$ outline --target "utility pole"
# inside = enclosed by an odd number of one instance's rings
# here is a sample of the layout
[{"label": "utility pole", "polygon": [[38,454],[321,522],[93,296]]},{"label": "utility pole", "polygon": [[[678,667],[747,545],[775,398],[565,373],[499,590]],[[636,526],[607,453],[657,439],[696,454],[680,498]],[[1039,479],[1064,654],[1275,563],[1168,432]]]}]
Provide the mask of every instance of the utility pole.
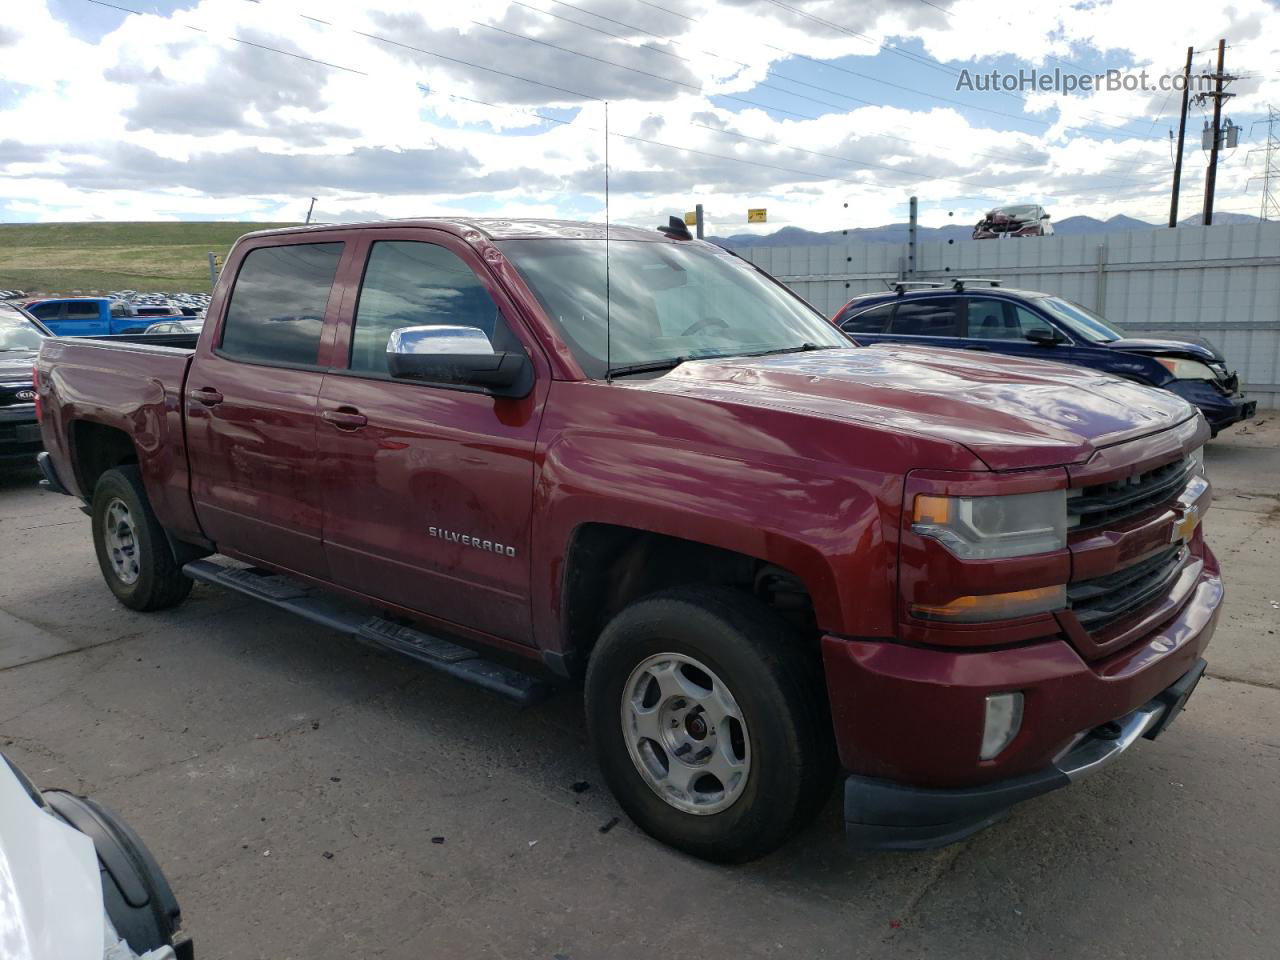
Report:
[{"label": "utility pole", "polygon": [[701,240],[704,236],[704,224],[703,205],[698,202],[695,207],[696,237]]},{"label": "utility pole", "polygon": [[1225,39],[1220,39],[1218,47],[1217,66],[1216,73],[1209,78],[1215,80],[1215,91],[1210,94],[1202,94],[1201,97],[1212,97],[1214,104],[1212,127],[1212,141],[1209,164],[1206,176],[1202,225],[1211,225],[1213,218],[1213,207],[1216,184],[1216,176],[1219,151],[1222,139],[1221,118],[1223,101],[1233,95],[1223,91],[1224,84],[1236,78],[1224,76]]},{"label": "utility pole", "polygon": [[1186,117],[1188,112],[1190,79],[1194,48],[1190,45],[1187,49],[1187,55],[1184,73],[1184,84],[1178,130],[1176,159],[1174,167],[1170,213],[1168,226],[1176,229],[1177,221],[1185,136]]},{"label": "utility pole", "polygon": [[309,224],[311,221],[312,215],[317,198],[312,196],[310,199],[311,201],[306,218],[306,224]]},{"label": "utility pole", "polygon": [[211,251],[208,255],[208,261],[211,287],[211,291],[216,286],[218,275],[217,255]]}]

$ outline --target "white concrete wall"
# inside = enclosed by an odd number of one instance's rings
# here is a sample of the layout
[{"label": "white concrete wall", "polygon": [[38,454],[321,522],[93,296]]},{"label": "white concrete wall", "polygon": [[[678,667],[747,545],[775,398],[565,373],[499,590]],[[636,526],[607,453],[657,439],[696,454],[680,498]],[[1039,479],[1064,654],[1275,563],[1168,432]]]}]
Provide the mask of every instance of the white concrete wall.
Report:
[{"label": "white concrete wall", "polygon": [[[995,240],[926,241],[918,245],[916,280],[978,275],[1001,280],[1002,285],[1053,293],[1090,306],[1135,335],[1170,332],[1203,336],[1218,344],[1260,407],[1280,407],[1280,223],[1156,229],[1112,234]],[[855,294],[885,290],[885,281],[897,278],[906,260],[906,245],[861,243],[813,247],[755,247],[738,251],[786,283],[829,316]]]}]

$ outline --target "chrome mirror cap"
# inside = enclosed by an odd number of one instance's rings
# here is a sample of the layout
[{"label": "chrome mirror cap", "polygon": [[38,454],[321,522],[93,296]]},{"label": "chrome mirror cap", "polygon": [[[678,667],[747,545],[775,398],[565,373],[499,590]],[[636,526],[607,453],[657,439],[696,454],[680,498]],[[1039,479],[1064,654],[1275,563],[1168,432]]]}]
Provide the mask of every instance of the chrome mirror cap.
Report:
[{"label": "chrome mirror cap", "polygon": [[461,355],[470,356],[493,355],[494,351],[488,336],[477,327],[453,325],[435,325],[431,326],[414,326],[399,328],[390,333],[387,345],[387,353],[399,355]]}]

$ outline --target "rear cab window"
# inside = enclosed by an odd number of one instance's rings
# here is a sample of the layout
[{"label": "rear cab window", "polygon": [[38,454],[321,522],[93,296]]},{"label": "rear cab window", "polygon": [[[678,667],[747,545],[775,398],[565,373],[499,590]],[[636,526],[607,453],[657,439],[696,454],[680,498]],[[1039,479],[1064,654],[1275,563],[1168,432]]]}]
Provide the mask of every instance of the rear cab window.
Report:
[{"label": "rear cab window", "polygon": [[317,366],[326,309],[344,246],[341,241],[267,246],[250,250],[241,265],[226,312],[217,353],[227,358],[252,363],[286,366]]}]

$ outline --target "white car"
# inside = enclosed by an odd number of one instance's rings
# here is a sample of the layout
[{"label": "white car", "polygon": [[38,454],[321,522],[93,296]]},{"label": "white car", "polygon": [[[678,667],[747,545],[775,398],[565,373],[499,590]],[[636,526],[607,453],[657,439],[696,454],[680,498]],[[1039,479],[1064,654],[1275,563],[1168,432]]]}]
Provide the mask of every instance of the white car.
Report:
[{"label": "white car", "polygon": [[92,801],[57,789],[42,793],[5,757],[0,753],[0,949],[4,960],[192,960],[192,941],[180,933],[180,909],[168,883],[146,846],[118,817]]}]

